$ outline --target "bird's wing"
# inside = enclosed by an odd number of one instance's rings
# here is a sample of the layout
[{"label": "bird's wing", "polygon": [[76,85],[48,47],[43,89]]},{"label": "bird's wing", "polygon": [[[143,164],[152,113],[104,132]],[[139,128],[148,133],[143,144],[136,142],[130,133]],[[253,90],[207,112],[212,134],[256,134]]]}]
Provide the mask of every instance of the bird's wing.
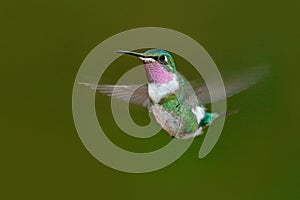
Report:
[{"label": "bird's wing", "polygon": [[144,107],[149,108],[149,103],[148,89],[147,85],[110,85],[106,84],[100,85],[95,85],[93,84],[80,82],[79,84],[84,85],[99,92],[108,96],[111,96],[117,99],[125,101],[131,103],[144,106]]},{"label": "bird's wing", "polygon": [[[149,108],[150,102],[148,93],[148,89],[147,85],[110,85],[106,84],[100,85],[95,85],[93,84],[80,82],[79,84],[84,85],[101,93],[127,102],[135,104],[145,106],[143,107]],[[226,74],[224,79],[223,77],[225,88],[227,98],[232,96],[246,89],[257,82],[260,79],[267,73],[269,72],[269,67],[257,67],[255,68],[251,68],[238,73],[230,73],[230,78],[226,78]],[[208,89],[206,85],[199,87],[194,87],[194,90],[201,104],[204,105],[212,103]],[[190,85],[200,85],[199,80],[194,80]],[[222,94],[213,101],[215,102],[223,100]]]},{"label": "bird's wing", "polygon": [[[257,67],[255,68],[251,68],[238,73],[232,73],[227,79],[225,75],[224,81],[225,89],[227,98],[232,96],[246,89],[252,85],[253,85],[267,73],[269,72],[269,68],[267,67]],[[205,105],[211,103],[210,95],[208,89],[206,85],[203,86],[195,89],[195,91],[201,104]],[[220,94],[220,96],[216,98],[215,102],[222,100],[223,100],[223,98]]]}]

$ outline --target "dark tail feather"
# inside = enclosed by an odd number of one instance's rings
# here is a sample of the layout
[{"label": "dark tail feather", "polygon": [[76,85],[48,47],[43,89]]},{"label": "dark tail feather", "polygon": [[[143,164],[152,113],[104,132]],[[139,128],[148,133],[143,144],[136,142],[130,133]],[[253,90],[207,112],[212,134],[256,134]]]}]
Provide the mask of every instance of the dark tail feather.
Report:
[{"label": "dark tail feather", "polygon": [[233,111],[225,112],[218,113],[219,115],[219,117],[224,116],[228,116],[236,114],[240,111],[237,110],[231,110]]}]

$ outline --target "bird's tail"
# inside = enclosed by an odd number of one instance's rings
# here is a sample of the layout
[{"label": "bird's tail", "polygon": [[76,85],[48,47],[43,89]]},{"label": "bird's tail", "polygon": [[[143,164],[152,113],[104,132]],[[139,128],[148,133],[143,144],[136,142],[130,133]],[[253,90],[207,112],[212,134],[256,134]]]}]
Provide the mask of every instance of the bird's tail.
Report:
[{"label": "bird's tail", "polygon": [[238,113],[238,110],[231,110],[233,111],[225,112],[218,113],[219,116],[217,117],[228,116],[233,115]]},{"label": "bird's tail", "polygon": [[212,122],[218,118],[224,116],[229,116],[235,114],[239,113],[238,112],[238,110],[234,110],[227,112],[213,113],[211,115],[211,122]]},{"label": "bird's tail", "polygon": [[215,113],[206,113],[206,114],[203,120],[202,119],[199,125],[203,128],[203,129],[210,125],[212,122],[220,117],[224,116],[228,116],[238,113],[238,110],[234,110],[232,111],[227,112]]}]

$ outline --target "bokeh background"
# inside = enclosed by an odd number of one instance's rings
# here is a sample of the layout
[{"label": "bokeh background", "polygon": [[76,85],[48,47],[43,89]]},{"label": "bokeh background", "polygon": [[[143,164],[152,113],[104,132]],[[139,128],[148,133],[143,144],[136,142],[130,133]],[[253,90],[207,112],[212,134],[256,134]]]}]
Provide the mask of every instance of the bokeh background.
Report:
[{"label": "bokeh background", "polygon": [[[54,1],[46,0],[14,1],[2,0],[0,4],[1,38],[1,110],[0,115],[1,147],[1,164],[0,199],[210,199],[300,199],[299,146],[299,72],[299,14],[300,4],[296,1],[239,1],[235,0],[223,1],[123,1],[72,1],[68,0]],[[72,113],[72,89],[76,73],[85,57],[94,47],[107,38],[122,31],[143,26],[155,26],[173,29],[188,35],[196,40],[207,50],[222,72],[232,71],[263,65],[271,65],[270,73],[256,85],[228,100],[228,109],[239,109],[239,114],[228,117],[220,139],[211,153],[203,159],[198,159],[198,152],[204,137],[197,137],[187,152],[173,164],[161,170],[145,174],[131,174],[120,172],[105,166],[91,156],[80,141],[73,122]],[[123,148],[139,152],[158,148],[168,142],[169,138],[163,131],[149,140],[135,139],[124,134],[115,125],[109,108],[110,98],[98,94],[96,98],[97,112],[102,125],[110,132],[109,138]],[[130,57],[120,57],[106,72],[102,80],[113,84],[126,70],[140,63]],[[147,110],[132,105],[131,114],[138,124],[148,124]],[[181,58],[176,57],[178,70],[187,76],[194,70]]]}]

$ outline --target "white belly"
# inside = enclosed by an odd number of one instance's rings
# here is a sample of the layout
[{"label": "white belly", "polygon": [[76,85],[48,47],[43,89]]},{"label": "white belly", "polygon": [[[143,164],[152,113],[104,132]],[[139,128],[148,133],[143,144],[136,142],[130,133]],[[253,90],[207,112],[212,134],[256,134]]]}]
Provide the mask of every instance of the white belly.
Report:
[{"label": "white belly", "polygon": [[154,116],[159,125],[165,129],[169,134],[175,136],[183,127],[180,122],[180,120],[179,116],[173,115],[170,113],[165,111],[163,107],[162,106],[158,104],[154,104],[151,108]]}]

